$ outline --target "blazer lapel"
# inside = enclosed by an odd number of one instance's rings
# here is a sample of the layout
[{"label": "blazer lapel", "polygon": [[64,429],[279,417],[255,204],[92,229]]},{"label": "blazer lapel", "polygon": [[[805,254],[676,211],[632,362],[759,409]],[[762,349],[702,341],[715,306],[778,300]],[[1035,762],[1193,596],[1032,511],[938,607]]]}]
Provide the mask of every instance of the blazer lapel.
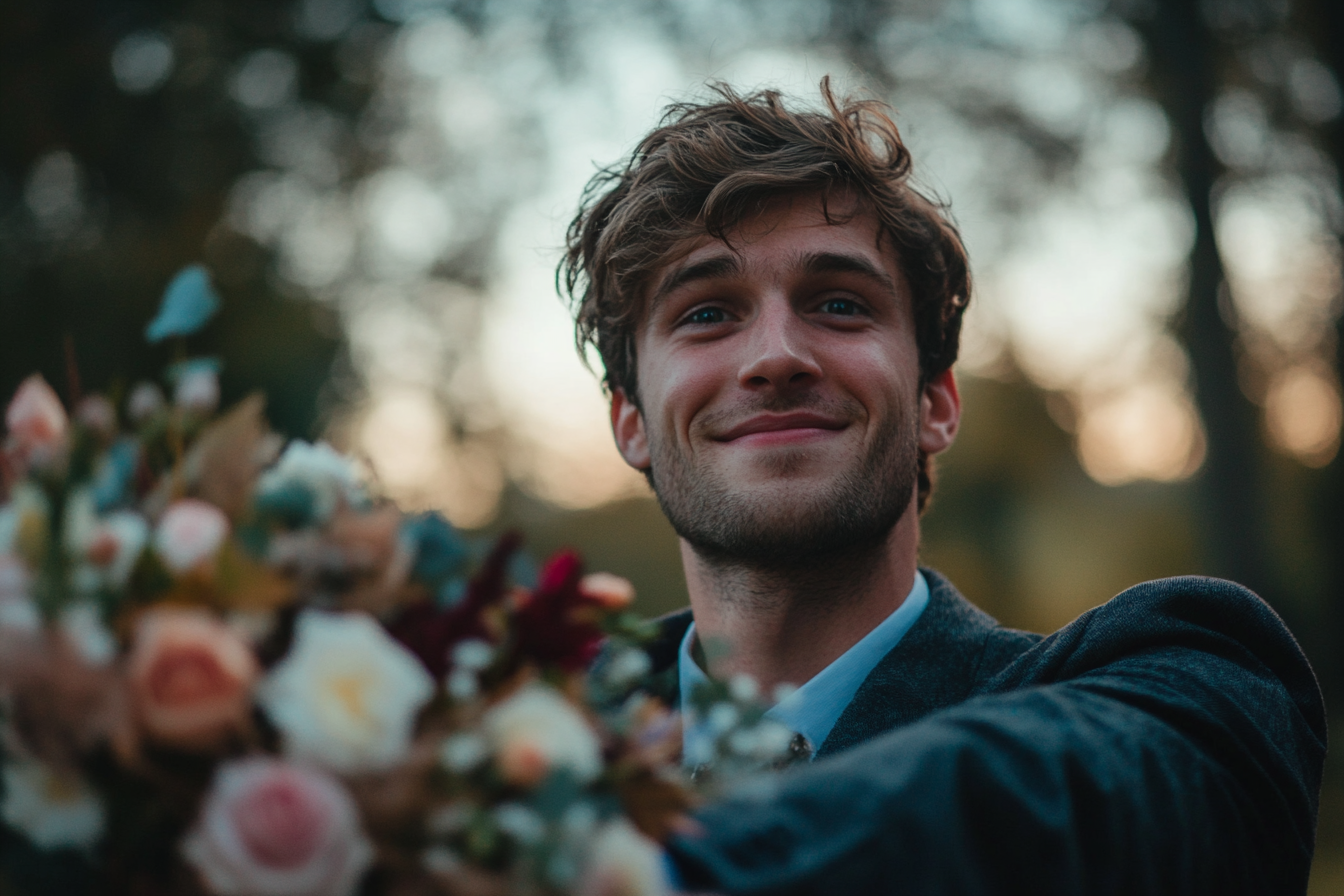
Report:
[{"label": "blazer lapel", "polygon": [[963,701],[971,692],[984,646],[998,625],[994,619],[968,602],[945,578],[930,569],[921,569],[930,589],[929,603],[915,624],[869,674],[817,753],[818,757],[845,749],[899,726],[910,723],[938,709]]}]

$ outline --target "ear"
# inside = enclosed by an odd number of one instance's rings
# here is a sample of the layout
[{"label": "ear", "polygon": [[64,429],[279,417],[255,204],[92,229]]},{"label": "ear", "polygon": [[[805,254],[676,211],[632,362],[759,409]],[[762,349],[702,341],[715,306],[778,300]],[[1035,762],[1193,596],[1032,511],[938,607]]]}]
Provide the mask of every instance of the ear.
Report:
[{"label": "ear", "polygon": [[616,389],[612,391],[610,409],[612,430],[618,450],[626,462],[636,470],[647,471],[651,464],[647,436],[642,413],[633,401],[626,396],[623,390]]},{"label": "ear", "polygon": [[961,413],[961,402],[953,373],[949,368],[925,385],[920,402],[919,448],[930,455],[945,451],[953,442],[958,430]]}]

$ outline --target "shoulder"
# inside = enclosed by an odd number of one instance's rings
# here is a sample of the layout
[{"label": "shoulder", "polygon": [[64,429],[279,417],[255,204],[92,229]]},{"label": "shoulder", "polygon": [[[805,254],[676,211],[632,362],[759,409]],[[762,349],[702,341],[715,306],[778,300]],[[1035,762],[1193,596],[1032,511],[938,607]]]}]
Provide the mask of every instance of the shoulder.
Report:
[{"label": "shoulder", "polygon": [[1132,587],[1039,642],[1002,673],[996,687],[1011,686],[1015,681],[1069,679],[1132,657],[1177,653],[1253,667],[1290,684],[1306,704],[1320,701],[1314,676],[1297,642],[1273,609],[1249,589],[1229,581],[1197,575],[1149,581]]},{"label": "shoulder", "polygon": [[1044,639],[1003,668],[978,693],[991,694],[1037,686],[1063,686],[1116,700],[1132,707],[1159,712],[1167,722],[1181,728],[1213,727],[1240,741],[1262,741],[1266,750],[1292,749],[1305,755],[1323,754],[1327,738],[1324,706],[1314,673],[1296,641],[1275,611],[1251,590],[1232,582],[1208,577],[1190,576],[1150,581],[1130,588]]}]

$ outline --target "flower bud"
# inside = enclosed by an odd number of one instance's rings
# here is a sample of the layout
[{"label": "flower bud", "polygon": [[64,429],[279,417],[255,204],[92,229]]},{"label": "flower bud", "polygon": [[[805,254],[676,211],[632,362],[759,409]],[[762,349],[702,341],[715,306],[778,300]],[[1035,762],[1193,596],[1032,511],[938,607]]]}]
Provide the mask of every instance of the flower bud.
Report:
[{"label": "flower bud", "polygon": [[220,509],[207,502],[195,499],[182,499],[170,505],[161,518],[154,535],[154,547],[164,564],[173,572],[179,575],[200,567],[212,559],[222,546],[230,531],[228,519]]}]

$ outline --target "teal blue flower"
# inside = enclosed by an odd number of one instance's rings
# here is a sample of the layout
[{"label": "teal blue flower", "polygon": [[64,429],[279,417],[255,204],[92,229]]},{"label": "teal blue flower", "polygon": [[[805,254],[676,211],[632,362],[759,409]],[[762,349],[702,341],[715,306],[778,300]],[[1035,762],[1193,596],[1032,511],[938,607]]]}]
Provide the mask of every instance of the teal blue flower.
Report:
[{"label": "teal blue flower", "polygon": [[185,336],[197,332],[214,316],[220,305],[220,299],[212,287],[207,269],[200,265],[189,265],[177,273],[167,286],[158,314],[147,327],[146,338],[153,344],[173,336]]}]

